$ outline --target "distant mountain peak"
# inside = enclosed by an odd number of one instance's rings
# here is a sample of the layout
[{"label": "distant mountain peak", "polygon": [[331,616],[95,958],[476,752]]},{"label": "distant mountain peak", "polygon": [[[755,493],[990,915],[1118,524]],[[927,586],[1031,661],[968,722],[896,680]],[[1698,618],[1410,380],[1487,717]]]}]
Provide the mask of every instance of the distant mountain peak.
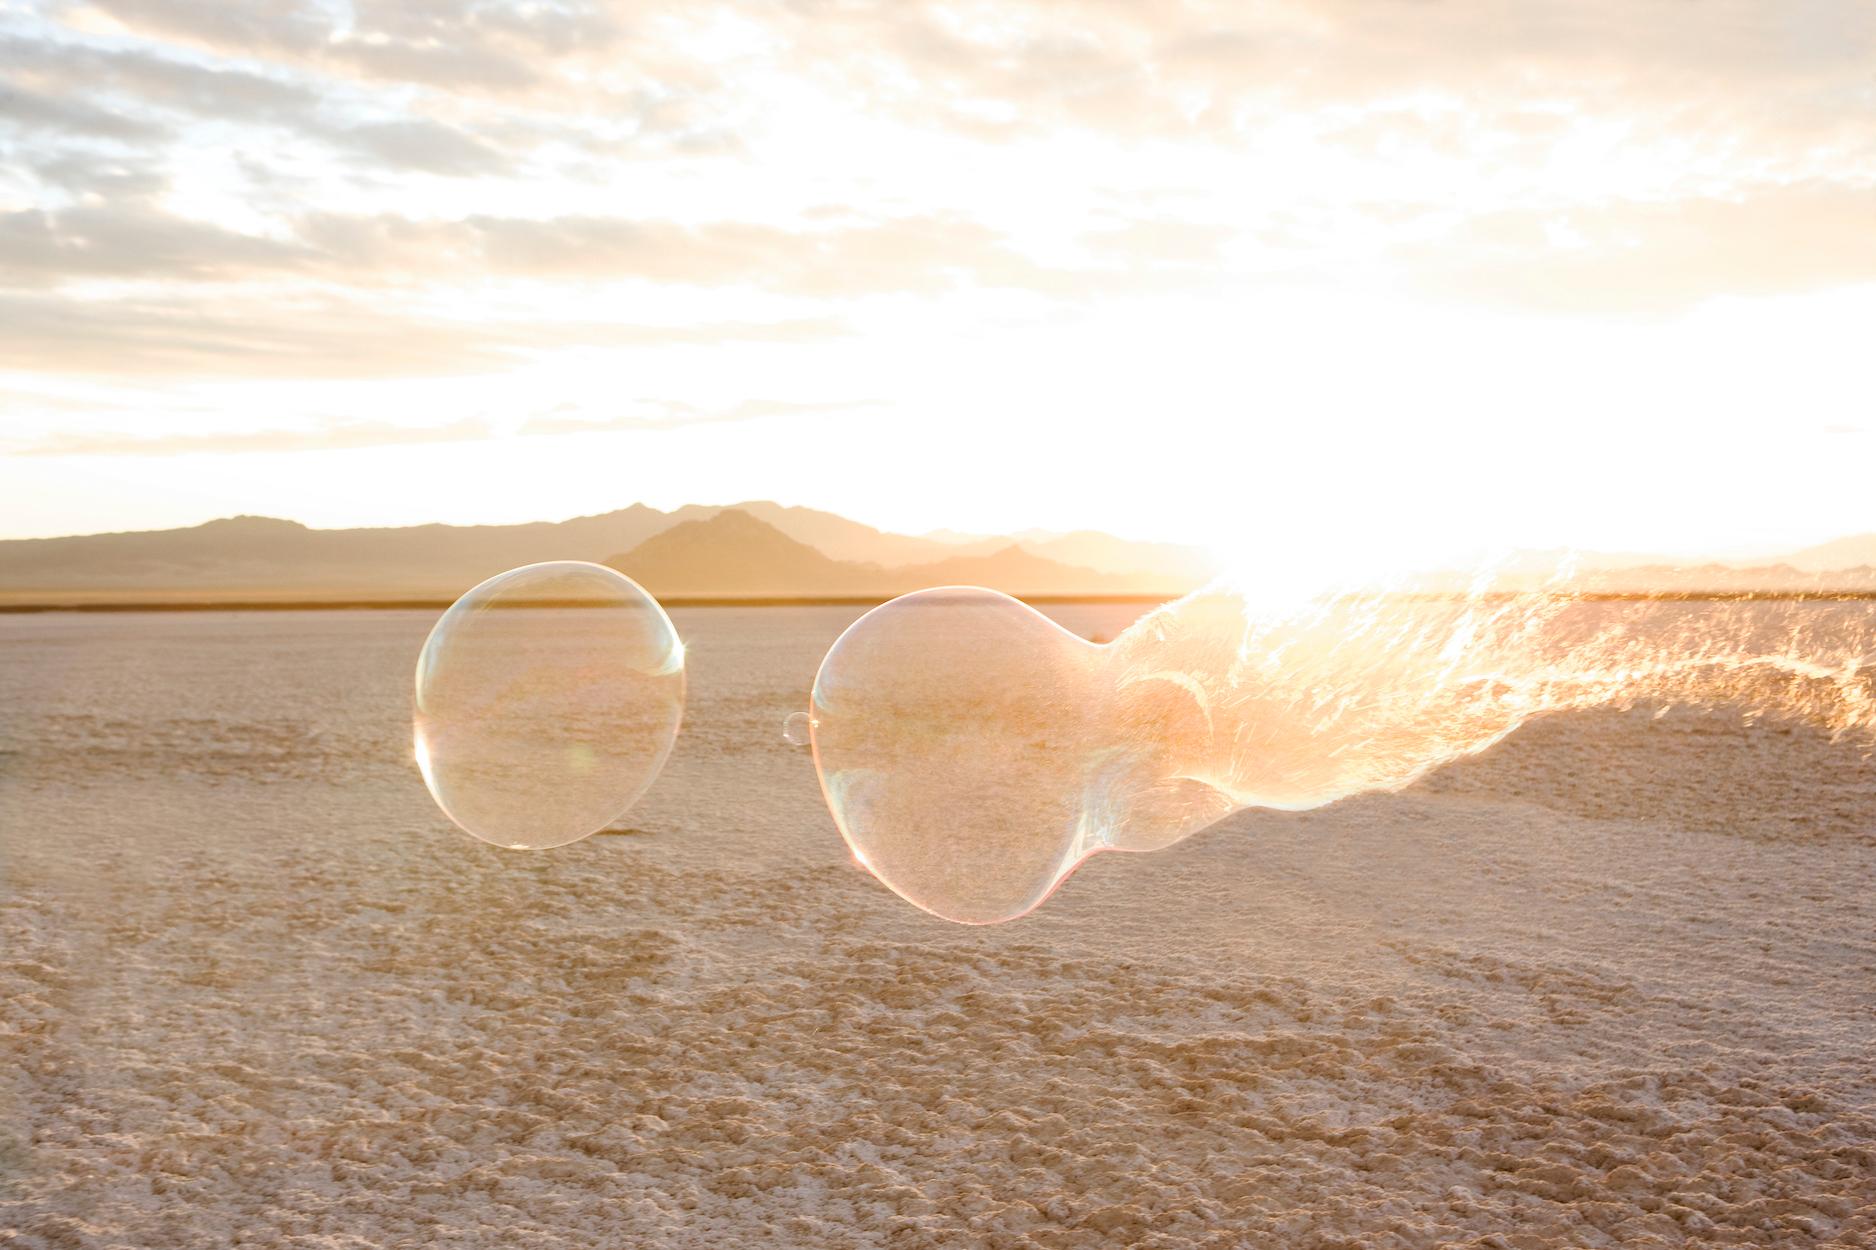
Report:
[{"label": "distant mountain peak", "polygon": [[748,505],[737,505],[724,508],[711,517],[685,522],[673,529],[689,527],[712,528],[724,532],[739,531],[753,533],[759,532],[768,533],[783,538],[787,537],[781,530],[748,511]]},{"label": "distant mountain peak", "polygon": [[726,508],[708,517],[686,521],[648,537],[636,547],[605,560],[657,594],[733,594],[776,595],[850,593],[878,572],[873,566],[844,564],[740,508]]},{"label": "distant mountain peak", "polygon": [[681,522],[650,536],[633,551],[669,549],[705,543],[711,544],[736,543],[747,545],[756,544],[770,551],[786,549],[821,555],[815,548],[790,536],[777,527],[739,507],[723,508],[710,516]]},{"label": "distant mountain peak", "polygon": [[227,532],[242,531],[255,533],[266,532],[305,532],[309,527],[300,522],[287,519],[247,514],[241,514],[236,516],[213,519],[195,527],[196,531]]}]

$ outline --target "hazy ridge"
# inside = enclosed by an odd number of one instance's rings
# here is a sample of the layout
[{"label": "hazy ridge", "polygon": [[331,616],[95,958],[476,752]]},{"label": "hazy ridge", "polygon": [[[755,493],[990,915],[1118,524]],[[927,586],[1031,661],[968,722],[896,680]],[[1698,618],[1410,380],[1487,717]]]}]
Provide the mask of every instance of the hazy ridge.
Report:
[{"label": "hazy ridge", "polygon": [[[932,584],[976,584],[1029,596],[1107,595],[1176,596],[1202,585],[1216,571],[1200,548],[1129,540],[1098,532],[915,536],[887,532],[829,512],[756,500],[733,505],[687,505],[667,512],[641,504],[566,521],[510,525],[319,529],[282,519],[241,515],[178,529],[0,541],[0,605],[449,599],[486,577],[521,564],[554,559],[592,560],[619,567],[659,596],[701,598],[885,597]],[[1623,593],[1803,593],[1876,591],[1876,533],[1822,543],[1767,562],[1686,564],[1640,553],[1582,555],[1573,585],[1587,590]],[[1514,584],[1537,585],[1549,577],[1563,553],[1531,553],[1504,569]]]},{"label": "hazy ridge", "polygon": [[276,518],[241,516],[181,529],[0,541],[0,603],[97,603],[157,601],[396,600],[452,598],[482,579],[518,565],[553,559],[591,560],[620,567],[661,597],[871,597],[947,582],[985,584],[1017,594],[1176,595],[1202,583],[1211,572],[1196,549],[1130,541],[1094,533],[946,541],[885,532],[835,514],[759,501],[728,506],[690,505],[667,512],[639,504],[614,512],[564,521],[500,526],[428,525],[394,528],[323,530]]}]

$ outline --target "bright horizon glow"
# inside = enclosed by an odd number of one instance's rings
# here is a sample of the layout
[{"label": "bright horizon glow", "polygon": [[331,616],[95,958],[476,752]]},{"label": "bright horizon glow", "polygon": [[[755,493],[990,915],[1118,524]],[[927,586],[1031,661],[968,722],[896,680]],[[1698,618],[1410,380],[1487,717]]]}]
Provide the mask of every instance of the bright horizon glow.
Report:
[{"label": "bright horizon glow", "polygon": [[1247,15],[1194,6],[859,6],[812,22],[741,3],[519,5],[498,24],[462,20],[440,44],[420,21],[291,5],[231,26],[210,3],[44,2],[0,17],[34,52],[6,130],[18,160],[0,178],[0,538],[172,527],[243,512],[319,526],[505,523],[756,498],[820,508],[896,532],[1091,529],[1205,546],[1234,567],[1363,570],[1506,546],[1720,555],[1775,552],[1876,528],[1876,417],[1862,341],[1876,317],[1876,13],[1852,3],[1733,5],[1732,19],[1689,30],[1678,7],[1474,1],[1420,13],[1276,3]]}]

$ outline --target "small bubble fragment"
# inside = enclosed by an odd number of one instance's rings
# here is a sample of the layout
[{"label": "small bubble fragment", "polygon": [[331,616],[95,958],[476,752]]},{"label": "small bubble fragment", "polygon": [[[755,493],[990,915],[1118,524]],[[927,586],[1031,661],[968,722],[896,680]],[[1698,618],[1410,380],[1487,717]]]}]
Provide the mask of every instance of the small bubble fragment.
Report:
[{"label": "small bubble fragment", "polygon": [[811,741],[811,719],[809,713],[797,711],[784,719],[782,735],[785,742],[792,746],[801,747],[809,745]]}]

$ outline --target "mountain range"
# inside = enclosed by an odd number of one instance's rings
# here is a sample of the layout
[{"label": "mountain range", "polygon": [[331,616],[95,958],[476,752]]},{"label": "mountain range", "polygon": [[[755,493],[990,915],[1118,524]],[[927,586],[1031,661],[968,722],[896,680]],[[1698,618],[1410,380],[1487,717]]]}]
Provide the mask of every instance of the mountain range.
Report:
[{"label": "mountain range", "polygon": [[566,521],[497,526],[428,526],[323,530],[276,518],[239,516],[181,529],[0,541],[0,604],[102,604],[136,602],[394,601],[450,599],[485,578],[521,564],[570,558],[614,564],[661,597],[744,598],[878,598],[933,584],[981,584],[1023,595],[1130,595],[1169,598],[1204,582],[1212,571],[1197,548],[1135,542],[1097,533],[924,537],[885,532],[831,513],[758,501],[726,506],[688,505],[668,512],[642,505]]},{"label": "mountain range", "polygon": [[[829,512],[757,501],[731,505],[688,505],[668,512],[642,505],[556,523],[326,530],[276,518],[240,516],[181,529],[0,541],[0,605],[448,600],[488,576],[522,564],[555,559],[591,560],[618,567],[662,599],[883,598],[928,585],[984,585],[1022,596],[1176,596],[1206,582],[1214,571],[1200,548],[1122,539],[1092,531],[988,536],[946,532],[917,536],[882,531]],[[1584,589],[1624,593],[1876,591],[1876,533],[1795,551],[1774,562],[1685,564],[1643,554],[1583,555],[1575,584]],[[1561,553],[1531,553],[1506,571],[1533,584]]]},{"label": "mountain range", "polygon": [[950,585],[987,585],[1021,595],[1142,594],[1171,596],[1190,588],[1173,582],[1064,564],[1010,543],[984,554],[964,553],[911,564],[884,566],[876,563],[839,560],[743,510],[730,508],[708,519],[683,522],[606,561],[661,597],[710,597],[731,594],[750,597],[888,597],[923,587]]}]

